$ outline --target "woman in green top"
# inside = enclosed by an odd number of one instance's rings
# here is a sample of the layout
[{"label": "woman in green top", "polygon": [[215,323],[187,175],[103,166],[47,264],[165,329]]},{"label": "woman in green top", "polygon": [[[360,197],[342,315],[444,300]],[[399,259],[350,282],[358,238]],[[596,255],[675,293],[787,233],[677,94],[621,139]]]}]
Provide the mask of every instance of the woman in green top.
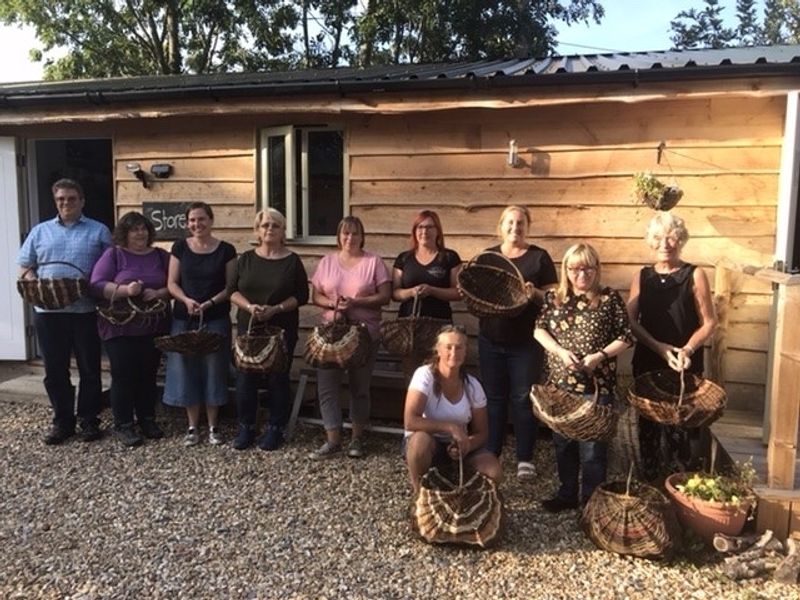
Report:
[{"label": "woman in green top", "polygon": [[298,336],[299,314],[298,307],[307,303],[309,295],[307,274],[299,256],[286,248],[286,220],[280,212],[271,208],[258,212],[253,223],[259,246],[240,255],[231,290],[231,301],[237,308],[237,326],[240,334],[245,333],[252,318],[259,323],[253,327],[254,334],[262,324],[277,326],[283,329],[287,346],[289,360],[285,371],[266,374],[238,371],[236,385],[236,397],[239,428],[232,447],[243,451],[254,443],[257,411],[257,391],[260,386],[268,389],[269,422],[266,431],[257,441],[262,450],[275,450],[284,442],[283,430],[288,421],[290,402],[290,375],[291,361]]}]

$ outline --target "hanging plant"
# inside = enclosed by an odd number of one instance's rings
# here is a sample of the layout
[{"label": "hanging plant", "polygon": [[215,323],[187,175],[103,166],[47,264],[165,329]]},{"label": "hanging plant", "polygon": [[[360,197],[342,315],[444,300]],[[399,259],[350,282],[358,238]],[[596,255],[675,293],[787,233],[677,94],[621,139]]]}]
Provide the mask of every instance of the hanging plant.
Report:
[{"label": "hanging plant", "polygon": [[656,210],[667,211],[673,208],[679,202],[683,195],[683,191],[678,186],[672,185],[666,185],[650,172],[640,172],[635,174],[634,181],[636,194],[639,201],[647,205]]}]

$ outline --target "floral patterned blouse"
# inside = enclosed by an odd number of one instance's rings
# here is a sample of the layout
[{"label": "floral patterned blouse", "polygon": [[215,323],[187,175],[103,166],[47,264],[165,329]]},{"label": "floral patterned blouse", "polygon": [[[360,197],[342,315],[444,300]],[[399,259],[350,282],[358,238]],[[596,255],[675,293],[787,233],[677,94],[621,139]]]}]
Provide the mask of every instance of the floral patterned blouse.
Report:
[{"label": "floral patterned blouse", "polygon": [[[536,322],[536,328],[546,330],[559,344],[579,357],[599,351],[613,341],[619,339],[631,344],[634,340],[629,324],[625,305],[619,293],[607,287],[600,291],[598,306],[593,307],[585,295],[570,296],[562,306],[556,306],[554,290],[547,292],[542,310]],[[577,393],[594,393],[592,376],[583,371],[568,370],[558,355],[547,353],[548,380],[561,388]],[[601,362],[595,370],[601,396],[613,396],[616,386],[616,356]]]}]

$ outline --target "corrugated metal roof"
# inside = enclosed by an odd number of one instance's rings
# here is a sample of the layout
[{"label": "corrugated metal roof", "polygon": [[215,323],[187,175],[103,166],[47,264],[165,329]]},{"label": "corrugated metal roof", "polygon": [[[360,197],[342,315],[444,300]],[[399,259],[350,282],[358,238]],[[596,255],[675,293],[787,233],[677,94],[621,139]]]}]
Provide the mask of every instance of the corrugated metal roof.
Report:
[{"label": "corrugated metal roof", "polygon": [[142,99],[164,99],[200,94],[213,97],[257,94],[262,95],[427,89],[593,83],[630,79],[631,73],[644,80],[715,78],[761,75],[800,75],[800,45],[714,49],[589,54],[520,59],[414,65],[388,65],[361,69],[349,67],[314,70],[196,75],[157,76],[50,82],[26,82],[0,85],[0,108],[23,104],[62,101],[104,103],[114,101]]}]

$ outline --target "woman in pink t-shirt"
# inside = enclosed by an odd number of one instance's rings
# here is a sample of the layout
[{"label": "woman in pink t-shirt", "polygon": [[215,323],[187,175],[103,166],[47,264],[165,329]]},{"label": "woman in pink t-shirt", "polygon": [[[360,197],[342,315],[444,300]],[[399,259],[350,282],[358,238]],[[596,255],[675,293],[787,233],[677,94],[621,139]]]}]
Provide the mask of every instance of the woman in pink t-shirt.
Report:
[{"label": "woman in pink t-shirt", "polygon": [[[375,361],[382,306],[389,303],[391,295],[391,280],[388,270],[379,256],[363,250],[365,238],[363,224],[357,217],[347,216],[337,226],[338,251],[323,257],[312,279],[312,303],[325,309],[324,318],[327,322],[334,317],[334,308],[349,321],[365,322],[374,343],[368,361],[361,367],[348,369],[349,386],[351,399],[350,416],[352,423],[352,438],[347,448],[348,457],[359,458],[365,455],[363,432],[369,421],[371,376]],[[326,432],[326,442],[310,454],[311,459],[326,459],[342,451],[342,417],[339,400],[343,369],[317,369],[317,376],[320,410]]]}]

